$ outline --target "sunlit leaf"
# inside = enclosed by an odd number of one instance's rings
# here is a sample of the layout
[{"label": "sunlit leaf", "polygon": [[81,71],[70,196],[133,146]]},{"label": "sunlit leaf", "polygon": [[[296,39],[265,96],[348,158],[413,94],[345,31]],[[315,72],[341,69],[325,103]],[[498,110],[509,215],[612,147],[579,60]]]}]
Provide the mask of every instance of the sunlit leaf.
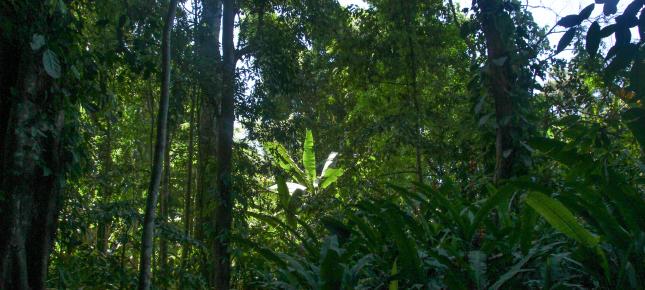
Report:
[{"label": "sunlit leaf", "polygon": [[588,247],[594,247],[598,242],[598,238],[594,236],[583,227],[579,223],[570,211],[560,202],[539,192],[530,192],[526,198],[526,203],[539,213],[550,224],[559,231]]}]

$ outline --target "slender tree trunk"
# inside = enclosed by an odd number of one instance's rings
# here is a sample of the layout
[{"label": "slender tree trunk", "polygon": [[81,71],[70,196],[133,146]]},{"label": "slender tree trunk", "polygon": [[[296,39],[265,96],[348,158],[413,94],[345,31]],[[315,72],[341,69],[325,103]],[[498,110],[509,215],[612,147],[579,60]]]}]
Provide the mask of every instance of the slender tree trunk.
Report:
[{"label": "slender tree trunk", "polygon": [[410,56],[411,90],[411,97],[413,102],[413,106],[415,115],[414,117],[415,131],[415,150],[416,164],[417,182],[423,183],[422,148],[422,140],[421,115],[420,104],[418,98],[417,71],[416,60],[416,56],[414,46],[414,42],[412,41],[412,37],[408,37],[408,44],[410,48]]},{"label": "slender tree trunk", "polygon": [[170,38],[176,12],[177,4],[177,0],[171,0],[165,20],[162,41],[162,74],[161,95],[157,125],[157,134],[155,152],[150,184],[147,198],[142,237],[142,242],[139,273],[139,290],[146,290],[150,289],[151,283],[151,259],[153,247],[155,216],[155,209],[157,201],[162,168],[162,160],[166,145],[169,94],[170,92],[170,83],[171,53]]},{"label": "slender tree trunk", "polygon": [[412,14],[416,10],[409,7],[404,8],[406,14],[405,19],[407,30],[407,44],[409,49],[407,58],[410,75],[410,92],[409,99],[411,100],[414,111],[414,140],[417,182],[423,183],[422,148],[422,142],[421,113],[418,95],[417,73],[418,71],[415,46],[416,44],[413,37],[416,32],[414,26]]},{"label": "slender tree trunk", "polygon": [[[188,239],[191,235],[192,213],[192,203],[193,167],[194,142],[193,137],[194,128],[195,106],[195,96],[191,95],[191,107],[189,131],[189,136],[187,170],[186,190],[184,198],[184,234]],[[190,250],[190,243],[184,243],[182,251],[182,259],[185,267]]]},{"label": "slender tree trunk", "polygon": [[[512,173],[513,162],[516,149],[512,137],[514,111],[512,97],[512,89],[514,77],[510,63],[513,44],[513,37],[509,28],[499,27],[500,23],[512,23],[508,14],[504,11],[500,0],[479,0],[480,19],[486,42],[488,58],[488,92],[494,98],[496,119],[498,127],[496,131],[496,161],[494,177],[495,182],[509,178]],[[509,21],[500,21],[495,18],[507,18]]]},{"label": "slender tree trunk", "polygon": [[[167,147],[164,154],[164,168],[163,179],[162,184],[163,184],[160,203],[160,215],[161,223],[168,223],[168,218],[170,198],[170,185],[171,165],[170,154],[171,142],[170,133],[168,133],[166,137],[166,141]],[[167,271],[168,246],[167,241],[163,237],[159,237],[160,248],[159,263],[159,272],[162,273]]]},{"label": "slender tree trunk", "polygon": [[232,156],[234,121],[235,117],[234,110],[235,80],[235,51],[233,42],[235,10],[233,0],[223,0],[222,44],[223,50],[222,98],[221,111],[221,119],[218,123],[219,140],[218,145],[218,198],[215,211],[215,232],[216,238],[213,247],[213,257],[215,264],[215,290],[228,290],[230,286],[230,273],[231,269],[229,248],[233,206],[232,191]]},{"label": "slender tree trunk", "polygon": [[[107,119],[106,138],[103,150],[104,154],[103,159],[103,173],[102,198],[108,202],[111,195],[111,188],[110,179],[112,167],[112,146],[111,121]],[[109,239],[111,224],[111,217],[103,217],[103,220],[99,221],[97,229],[97,248],[100,253],[105,254],[109,245]]]}]

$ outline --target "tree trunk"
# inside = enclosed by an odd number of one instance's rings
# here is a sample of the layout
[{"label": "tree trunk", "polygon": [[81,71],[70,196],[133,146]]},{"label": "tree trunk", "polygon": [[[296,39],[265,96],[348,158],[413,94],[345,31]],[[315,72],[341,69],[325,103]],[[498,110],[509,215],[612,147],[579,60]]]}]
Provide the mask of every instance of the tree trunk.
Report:
[{"label": "tree trunk", "polygon": [[235,8],[232,0],[223,0],[223,27],[222,31],[223,61],[221,117],[218,127],[219,138],[218,143],[218,154],[217,172],[218,197],[215,210],[215,232],[216,238],[213,245],[213,257],[215,264],[215,290],[228,290],[230,283],[230,272],[231,268],[229,248],[233,206],[232,191],[232,171],[231,173],[234,121],[235,117],[234,110],[235,80],[235,52],[233,40],[234,34],[234,28]]},{"label": "tree trunk", "polygon": [[[512,97],[512,85],[514,78],[510,62],[514,45],[512,32],[509,28],[497,27],[503,23],[513,23],[509,15],[503,9],[501,1],[497,0],[480,0],[478,4],[480,8],[480,19],[486,42],[488,58],[488,92],[494,98],[496,119],[498,127],[496,131],[496,161],[494,177],[495,182],[509,178],[512,173],[513,162],[516,149],[512,137],[514,111]],[[502,22],[498,19],[508,19]]]},{"label": "tree trunk", "polygon": [[[186,190],[184,198],[184,234],[186,238],[189,238],[191,234],[192,206],[193,167],[194,142],[193,137],[194,128],[195,106],[195,96],[191,95],[191,105],[189,129],[189,136],[187,170]],[[190,250],[190,243],[184,243],[182,251],[182,260],[185,267]]]},{"label": "tree trunk", "polygon": [[[168,222],[168,218],[170,199],[170,185],[171,165],[170,154],[171,142],[170,133],[168,133],[166,137],[166,141],[167,147],[164,154],[164,171],[162,184],[163,184],[161,196],[160,207],[160,215],[161,223],[165,224]],[[162,273],[167,270],[168,246],[167,241],[163,237],[159,237],[160,248],[159,263],[159,272]]]},{"label": "tree trunk", "polygon": [[421,112],[418,94],[417,73],[418,71],[415,47],[416,43],[413,38],[413,37],[416,32],[414,26],[412,14],[415,10],[410,7],[405,7],[406,12],[406,16],[405,20],[407,28],[407,43],[409,51],[407,56],[409,72],[410,72],[410,93],[409,98],[412,104],[411,104],[414,110],[414,140],[417,181],[419,183],[423,183],[422,149],[422,143]]},{"label": "tree trunk", "polygon": [[162,41],[162,74],[161,95],[157,125],[157,134],[154,159],[147,199],[143,228],[139,275],[139,290],[146,290],[150,289],[151,283],[151,260],[153,244],[155,219],[155,209],[157,201],[162,168],[162,160],[166,145],[169,94],[170,88],[171,51],[170,38],[176,12],[177,4],[177,0],[171,0],[165,20]]},{"label": "tree trunk", "polygon": [[[63,148],[60,137],[65,123],[64,109],[61,107],[60,96],[54,93],[47,93],[52,83],[50,78],[45,72],[40,60],[41,52],[30,49],[28,44],[19,39],[13,41],[14,47],[4,46],[2,53],[13,51],[14,60],[2,55],[2,66],[13,63],[15,78],[2,79],[2,86],[16,90],[16,95],[3,90],[1,98],[3,106],[8,106],[8,114],[3,125],[5,129],[0,144],[2,159],[0,179],[0,192],[4,201],[0,205],[0,211],[5,218],[0,219],[0,232],[4,233],[0,241],[0,289],[44,289],[46,280],[48,261],[57,227],[57,218],[60,205],[59,199],[64,183],[64,176],[61,158]],[[40,131],[44,119],[51,126],[51,130]],[[42,132],[42,135],[27,134],[35,131]],[[5,17],[8,12],[2,10],[0,17]]]},{"label": "tree trunk", "polygon": [[[212,204],[216,201],[217,179],[217,142],[218,136],[217,123],[220,112],[220,97],[221,89],[219,85],[221,81],[220,74],[220,57],[219,42],[222,8],[220,0],[202,0],[202,17],[198,33],[197,44],[199,59],[197,63],[198,76],[201,92],[199,119],[199,152],[197,191],[197,213],[195,229],[195,237],[206,244],[215,239],[213,232],[214,224],[214,213]],[[209,253],[201,252],[200,270],[211,286],[214,284],[213,263],[208,261]]]},{"label": "tree trunk", "polygon": [[[112,147],[111,120],[107,119],[106,138],[103,150],[103,165],[102,196],[101,196],[104,201],[109,201],[111,194],[111,188],[110,179],[112,168]],[[97,249],[100,253],[105,254],[109,245],[109,239],[111,224],[111,217],[104,217],[99,222],[97,229]]]}]

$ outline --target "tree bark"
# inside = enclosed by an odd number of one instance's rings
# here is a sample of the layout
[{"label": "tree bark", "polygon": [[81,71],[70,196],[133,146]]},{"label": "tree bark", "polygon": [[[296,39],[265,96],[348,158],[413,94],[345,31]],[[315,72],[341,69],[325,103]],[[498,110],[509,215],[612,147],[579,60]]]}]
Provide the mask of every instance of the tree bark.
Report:
[{"label": "tree bark", "polygon": [[[163,179],[162,184],[163,184],[161,196],[160,207],[160,215],[161,223],[168,223],[168,215],[170,207],[170,186],[171,164],[170,156],[171,140],[170,133],[168,133],[166,137],[166,141],[167,147],[164,154],[164,168]],[[168,246],[167,241],[163,237],[159,237],[160,248],[159,263],[159,272],[162,273],[167,270]]]},{"label": "tree bark", "polygon": [[[112,147],[111,120],[107,119],[106,139],[103,150],[103,161],[102,186],[103,200],[108,201],[111,195],[111,188],[110,179],[112,167]],[[97,249],[100,253],[105,254],[109,245],[109,239],[111,224],[111,217],[102,217],[103,219],[99,221],[97,229]]]},{"label": "tree bark", "polygon": [[496,161],[494,179],[496,183],[504,179],[511,177],[514,157],[516,149],[512,137],[514,110],[512,96],[512,85],[514,77],[510,62],[514,46],[512,32],[503,32],[512,30],[507,28],[503,30],[497,26],[505,22],[498,19],[507,19],[506,23],[512,23],[509,14],[503,10],[501,0],[479,0],[480,19],[486,42],[488,60],[487,64],[488,72],[488,92],[494,98],[496,119],[498,126],[496,130]]},{"label": "tree bark", "polygon": [[[212,204],[216,201],[217,181],[217,141],[218,137],[217,124],[220,112],[221,76],[221,61],[219,41],[222,13],[221,0],[202,0],[202,18],[199,25],[197,44],[199,59],[197,63],[198,77],[201,94],[199,117],[198,152],[199,157],[197,183],[197,214],[195,228],[195,237],[207,245],[216,238],[213,233],[214,223],[214,213]],[[200,270],[210,286],[214,286],[213,264],[208,259],[210,253],[200,252]]]},{"label": "tree bark", "polygon": [[177,0],[171,0],[165,20],[162,41],[162,74],[161,95],[157,125],[157,134],[154,159],[146,205],[146,209],[143,228],[139,275],[139,290],[146,290],[150,289],[151,283],[151,260],[154,236],[155,214],[155,209],[157,201],[162,169],[162,160],[166,146],[166,141],[168,114],[168,106],[170,89],[171,49],[170,43],[171,31],[173,26],[177,5]]},{"label": "tree bark", "polygon": [[232,0],[223,0],[223,27],[222,31],[223,59],[222,90],[221,119],[218,123],[218,155],[217,172],[218,197],[215,210],[215,232],[216,238],[213,245],[213,257],[215,264],[215,290],[228,290],[230,286],[230,273],[231,269],[229,248],[233,206],[232,191],[232,171],[231,173],[234,122],[235,118],[234,107],[235,85],[235,51],[233,39],[234,35],[234,28],[235,8]]},{"label": "tree bark", "polygon": [[418,71],[415,47],[416,43],[413,38],[416,31],[414,26],[412,14],[416,10],[411,7],[405,7],[404,9],[406,14],[405,21],[407,28],[407,43],[409,51],[407,56],[408,66],[410,74],[410,93],[409,98],[412,104],[414,111],[414,140],[417,183],[423,183],[422,148],[422,142],[421,113],[418,92],[417,76]]},{"label": "tree bark", "polygon": [[[0,177],[0,192],[4,201],[0,206],[0,211],[5,218],[0,220],[0,231],[4,234],[0,241],[0,289],[44,289],[46,279],[48,262],[57,226],[57,217],[60,204],[59,199],[64,183],[61,137],[65,121],[64,111],[57,93],[47,94],[48,90],[52,86],[51,78],[46,74],[40,61],[40,52],[31,50],[28,44],[18,38],[14,56],[17,60],[13,66],[16,78],[2,79],[3,86],[16,89],[15,95],[10,92],[2,95],[3,105],[9,106],[8,113],[2,138],[2,173]],[[43,119],[51,126],[51,130],[41,131]],[[41,132],[42,135],[29,134],[35,131]],[[3,61],[12,62],[3,57]],[[0,18],[5,16],[3,10]]]},{"label": "tree bark", "polygon": [[[194,143],[193,136],[194,128],[195,106],[195,97],[193,94],[191,97],[189,129],[189,136],[187,169],[186,190],[184,198],[184,234],[186,238],[189,238],[191,234],[192,218],[192,205],[193,165]],[[190,243],[184,243],[182,250],[182,260],[185,267],[190,250]]]}]

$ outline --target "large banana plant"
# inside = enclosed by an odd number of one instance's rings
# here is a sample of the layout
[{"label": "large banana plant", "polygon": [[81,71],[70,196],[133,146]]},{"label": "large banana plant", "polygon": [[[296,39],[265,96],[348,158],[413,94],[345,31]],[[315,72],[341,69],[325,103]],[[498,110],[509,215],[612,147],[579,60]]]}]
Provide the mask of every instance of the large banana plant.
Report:
[{"label": "large banana plant", "polygon": [[[305,194],[310,194],[314,195],[327,188],[336,181],[345,171],[341,168],[333,168],[331,167],[338,155],[338,152],[331,152],[326,159],[319,176],[317,173],[316,166],[317,164],[314,149],[314,141],[312,131],[308,129],[306,132],[306,137],[304,141],[302,161],[302,168],[299,167],[294,160],[288,153],[284,146],[276,142],[269,142],[264,144],[264,149],[275,163],[279,167],[286,173],[276,175],[276,184],[268,188],[278,194],[278,204],[285,212],[289,223],[295,225],[295,215],[300,203],[300,197]],[[292,180],[288,182],[284,175]]]}]

